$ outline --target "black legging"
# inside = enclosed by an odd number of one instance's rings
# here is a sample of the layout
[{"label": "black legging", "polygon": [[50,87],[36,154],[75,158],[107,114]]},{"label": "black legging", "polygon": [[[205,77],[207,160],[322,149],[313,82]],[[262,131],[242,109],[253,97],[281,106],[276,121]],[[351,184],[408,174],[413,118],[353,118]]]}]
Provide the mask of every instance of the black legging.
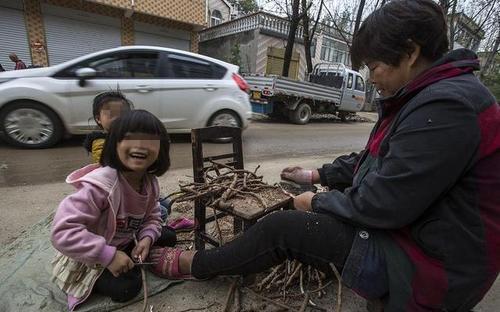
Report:
[{"label": "black legging", "polygon": [[351,225],[342,222],[334,217],[327,215],[297,211],[293,210],[276,212],[262,219],[241,236],[221,247],[197,252],[194,257],[191,270],[194,277],[200,279],[210,278],[219,275],[242,275],[261,272],[288,259],[296,259],[305,264],[313,266],[326,273],[331,273],[329,263],[333,263],[341,272],[352,245],[356,229]]},{"label": "black legging", "polygon": [[[109,297],[114,301],[119,302],[125,302],[134,298],[140,291],[142,287],[142,281],[140,268],[136,266],[131,270],[116,277],[113,276],[109,270],[105,269],[94,285],[93,292]],[[162,234],[155,243],[154,246],[174,246],[176,243],[176,234],[174,230],[166,226],[162,228]],[[134,245],[133,242],[123,251],[129,255],[133,249]]]}]

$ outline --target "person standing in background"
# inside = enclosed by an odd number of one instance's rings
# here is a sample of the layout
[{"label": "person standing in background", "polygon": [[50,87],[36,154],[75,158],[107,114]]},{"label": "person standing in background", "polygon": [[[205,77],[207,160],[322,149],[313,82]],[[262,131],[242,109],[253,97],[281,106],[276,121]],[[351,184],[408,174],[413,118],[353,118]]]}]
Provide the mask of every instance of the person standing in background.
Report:
[{"label": "person standing in background", "polygon": [[14,70],[18,70],[25,69],[27,68],[24,62],[20,60],[16,54],[15,53],[11,53],[9,56],[10,60],[15,63],[15,67]]}]

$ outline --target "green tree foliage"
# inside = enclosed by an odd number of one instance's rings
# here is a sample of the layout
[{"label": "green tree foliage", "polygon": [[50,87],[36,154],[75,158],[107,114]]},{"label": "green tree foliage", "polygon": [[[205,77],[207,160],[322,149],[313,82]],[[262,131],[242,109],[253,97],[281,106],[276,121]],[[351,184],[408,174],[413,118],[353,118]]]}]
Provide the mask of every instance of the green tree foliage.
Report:
[{"label": "green tree foliage", "polygon": [[241,60],[240,49],[240,45],[238,44],[236,44],[232,46],[231,51],[231,55],[229,61],[229,63],[239,66],[241,66]]}]

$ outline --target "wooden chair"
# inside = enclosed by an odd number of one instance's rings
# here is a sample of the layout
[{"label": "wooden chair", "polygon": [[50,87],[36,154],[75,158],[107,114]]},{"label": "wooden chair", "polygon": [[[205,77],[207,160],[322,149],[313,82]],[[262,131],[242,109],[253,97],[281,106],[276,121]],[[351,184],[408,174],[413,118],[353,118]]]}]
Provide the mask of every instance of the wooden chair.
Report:
[{"label": "wooden chair", "polygon": [[[205,182],[204,173],[212,165],[211,161],[215,161],[222,163],[235,169],[244,169],[241,130],[240,128],[215,126],[217,127],[212,127],[193,129],[191,133],[194,182],[201,183]],[[243,207],[236,207],[231,210],[223,210],[217,207],[214,216],[206,217],[206,207],[203,200],[197,198],[194,203],[195,233],[195,249],[200,250],[205,249],[205,242],[215,246],[220,246],[219,242],[213,237],[206,232],[206,224],[228,215],[233,217],[234,235],[246,230],[258,221],[258,219],[275,210],[282,208],[289,208],[292,201],[289,198],[273,206],[251,211]],[[204,156],[203,146],[203,142],[213,141],[221,138],[230,138],[232,146],[232,152],[208,157]]]}]

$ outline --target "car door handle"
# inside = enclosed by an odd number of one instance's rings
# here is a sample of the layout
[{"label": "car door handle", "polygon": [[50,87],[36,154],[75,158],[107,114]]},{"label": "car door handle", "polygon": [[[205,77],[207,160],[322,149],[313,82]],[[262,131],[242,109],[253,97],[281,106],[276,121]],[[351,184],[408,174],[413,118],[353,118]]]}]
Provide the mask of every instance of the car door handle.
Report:
[{"label": "car door handle", "polygon": [[208,85],[204,87],[204,90],[211,92],[215,91],[216,90],[218,89],[212,85]]},{"label": "car door handle", "polygon": [[153,88],[151,86],[147,85],[138,85],[136,88],[137,92],[141,93],[145,93],[153,91]]}]

